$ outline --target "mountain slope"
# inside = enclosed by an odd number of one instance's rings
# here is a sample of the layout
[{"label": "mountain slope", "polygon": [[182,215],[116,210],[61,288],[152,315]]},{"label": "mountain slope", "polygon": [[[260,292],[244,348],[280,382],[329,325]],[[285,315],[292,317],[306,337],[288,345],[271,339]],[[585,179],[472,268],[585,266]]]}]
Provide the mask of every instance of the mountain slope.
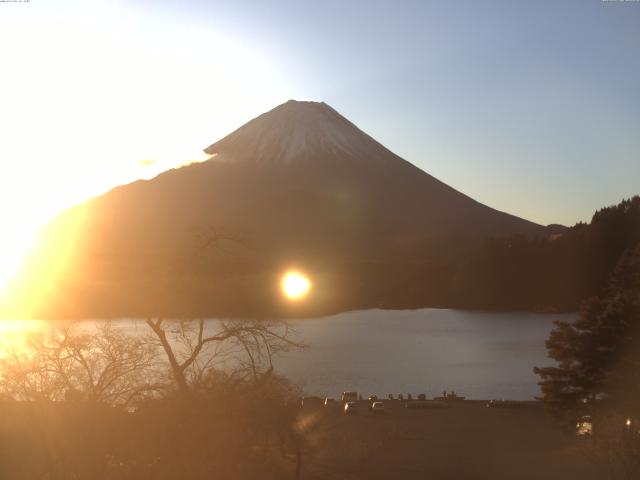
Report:
[{"label": "mountain slope", "polygon": [[[367,288],[378,276],[387,278],[392,270],[398,278],[420,265],[415,274],[423,284],[442,282],[442,275],[468,245],[481,238],[511,234],[546,235],[545,227],[484,206],[441,182],[389,151],[324,103],[289,101],[247,123],[205,150],[212,157],[207,161],[166,172],[149,181],[140,181],[118,188],[62,215],[51,225],[51,241],[40,258],[67,252],[56,279],[47,281],[65,301],[47,301],[46,315],[69,316],[172,314],[266,315],[283,313],[284,306],[273,291],[280,271],[290,265],[302,266],[314,275],[317,285],[315,300],[297,308],[296,313],[309,313],[386,304],[384,297],[391,288]],[[217,242],[218,250],[200,250],[211,234],[241,240]],[[42,283],[43,279],[31,278],[27,284]],[[431,292],[424,301],[435,303]],[[440,291],[441,303],[446,295]]]}]

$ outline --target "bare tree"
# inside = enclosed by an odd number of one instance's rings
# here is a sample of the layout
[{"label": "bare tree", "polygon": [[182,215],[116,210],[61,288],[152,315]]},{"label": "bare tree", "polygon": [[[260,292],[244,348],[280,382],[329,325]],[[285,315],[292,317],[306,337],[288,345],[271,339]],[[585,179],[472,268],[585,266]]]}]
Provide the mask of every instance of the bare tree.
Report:
[{"label": "bare tree", "polygon": [[[234,378],[257,381],[262,377],[268,377],[273,371],[273,358],[281,353],[304,346],[292,340],[292,332],[286,321],[256,320],[217,321],[206,322],[202,319],[195,320],[169,321],[161,318],[147,318],[146,323],[152,331],[151,343],[160,347],[165,353],[175,384],[179,391],[187,393],[199,387],[203,379],[216,370],[224,370]],[[251,248],[245,237],[227,233],[220,229],[212,226],[199,226],[192,230],[196,244],[193,258],[194,262],[207,250],[230,254],[222,246],[236,244],[246,248]]]},{"label": "bare tree", "polygon": [[150,318],[145,320],[153,333],[152,342],[161,347],[165,354],[175,383],[179,391],[187,394],[200,386],[204,378],[214,370],[219,369],[227,371],[233,378],[257,381],[273,373],[273,358],[283,353],[304,346],[292,339],[292,331],[287,322],[259,320],[215,321],[207,322],[203,319],[191,321],[168,321],[160,318],[156,319]]},{"label": "bare tree", "polygon": [[42,399],[61,400],[75,396],[90,401],[112,404],[128,405],[137,398],[157,391],[162,387],[158,373],[157,351],[140,337],[130,336],[107,320],[96,326],[81,325],[77,323],[52,323],[40,330],[28,334],[23,345],[11,345],[4,348],[0,360],[0,387],[3,393],[17,399],[28,400]]}]

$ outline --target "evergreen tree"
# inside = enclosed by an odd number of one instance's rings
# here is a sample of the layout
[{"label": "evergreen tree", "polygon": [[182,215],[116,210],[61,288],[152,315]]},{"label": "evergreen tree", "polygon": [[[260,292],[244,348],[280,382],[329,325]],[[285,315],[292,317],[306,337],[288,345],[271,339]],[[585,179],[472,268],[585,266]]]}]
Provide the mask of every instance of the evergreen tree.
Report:
[{"label": "evergreen tree", "polygon": [[602,295],[583,302],[579,317],[575,322],[557,322],[546,343],[550,357],[558,361],[557,366],[533,369],[541,378],[542,399],[554,414],[574,422],[576,417],[585,414],[597,416],[606,412],[638,417],[640,413],[640,244],[623,254],[618,262]]}]

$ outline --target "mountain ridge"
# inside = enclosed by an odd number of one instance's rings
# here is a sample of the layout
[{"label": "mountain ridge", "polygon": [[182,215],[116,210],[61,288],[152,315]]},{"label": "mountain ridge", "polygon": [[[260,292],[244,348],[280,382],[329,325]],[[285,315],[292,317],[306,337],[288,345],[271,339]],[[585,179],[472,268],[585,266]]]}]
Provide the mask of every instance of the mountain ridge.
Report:
[{"label": "mountain ridge", "polygon": [[[435,178],[387,149],[325,103],[289,101],[251,120],[204,150],[213,156],[206,161],[167,171],[152,179],[121,186],[60,216],[50,228],[59,233],[60,245],[47,245],[48,250],[68,252],[66,274],[52,281],[74,299],[69,317],[88,315],[97,310],[103,315],[143,315],[155,309],[177,315],[183,312],[215,313],[219,315],[281,314],[290,310],[276,298],[273,288],[283,268],[300,264],[315,274],[320,294],[315,302],[307,302],[296,312],[307,314],[385,303],[385,289],[365,291],[372,277],[394,275],[399,279],[409,271],[435,293],[446,265],[454,265],[469,248],[485,237],[516,234],[548,236],[546,227],[485,206]],[[251,248],[232,247],[233,253],[225,257],[216,251],[206,255],[200,266],[191,262],[203,232],[239,237]],[[64,239],[64,231],[77,232],[72,239]],[[432,291],[423,298],[433,304]],[[443,303],[447,293],[441,293],[438,302]],[[423,272],[414,266],[428,265]]]}]

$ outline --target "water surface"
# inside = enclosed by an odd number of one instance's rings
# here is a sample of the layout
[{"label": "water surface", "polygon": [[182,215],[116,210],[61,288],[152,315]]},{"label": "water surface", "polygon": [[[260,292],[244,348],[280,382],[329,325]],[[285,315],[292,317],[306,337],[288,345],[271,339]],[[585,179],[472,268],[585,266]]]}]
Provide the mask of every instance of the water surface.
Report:
[{"label": "water surface", "polygon": [[[425,393],[430,397],[438,395],[444,390],[453,391],[474,399],[532,399],[540,393],[532,367],[552,364],[544,345],[555,319],[572,320],[576,315],[486,312],[437,309],[399,310],[368,310],[344,313],[322,318],[294,320],[290,322],[295,330],[294,339],[307,345],[305,350],[290,352],[275,360],[276,370],[303,388],[306,394],[337,397],[343,390],[355,390],[366,396],[373,393],[383,397],[389,394]],[[2,321],[0,325],[0,345],[20,345],[20,338],[24,332],[42,327],[43,322]],[[115,323],[134,335],[147,335],[151,331],[142,319],[126,319]],[[207,321],[206,330],[213,333],[220,321],[213,319]],[[98,325],[99,321],[83,322],[90,328]]]},{"label": "water surface", "polygon": [[531,399],[540,393],[533,367],[551,364],[544,343],[556,319],[571,320],[575,315],[487,312],[433,309],[402,311],[369,310],[345,313],[323,318],[298,320],[292,322],[298,334],[297,338],[308,344],[309,348],[303,352],[290,353],[276,362],[278,370],[303,386],[307,393],[320,395],[335,396],[343,390],[356,390],[366,395],[373,393],[385,396],[389,393],[425,393],[431,397],[439,394],[443,389],[459,392],[469,398],[482,399],[498,398],[513,399]]}]

